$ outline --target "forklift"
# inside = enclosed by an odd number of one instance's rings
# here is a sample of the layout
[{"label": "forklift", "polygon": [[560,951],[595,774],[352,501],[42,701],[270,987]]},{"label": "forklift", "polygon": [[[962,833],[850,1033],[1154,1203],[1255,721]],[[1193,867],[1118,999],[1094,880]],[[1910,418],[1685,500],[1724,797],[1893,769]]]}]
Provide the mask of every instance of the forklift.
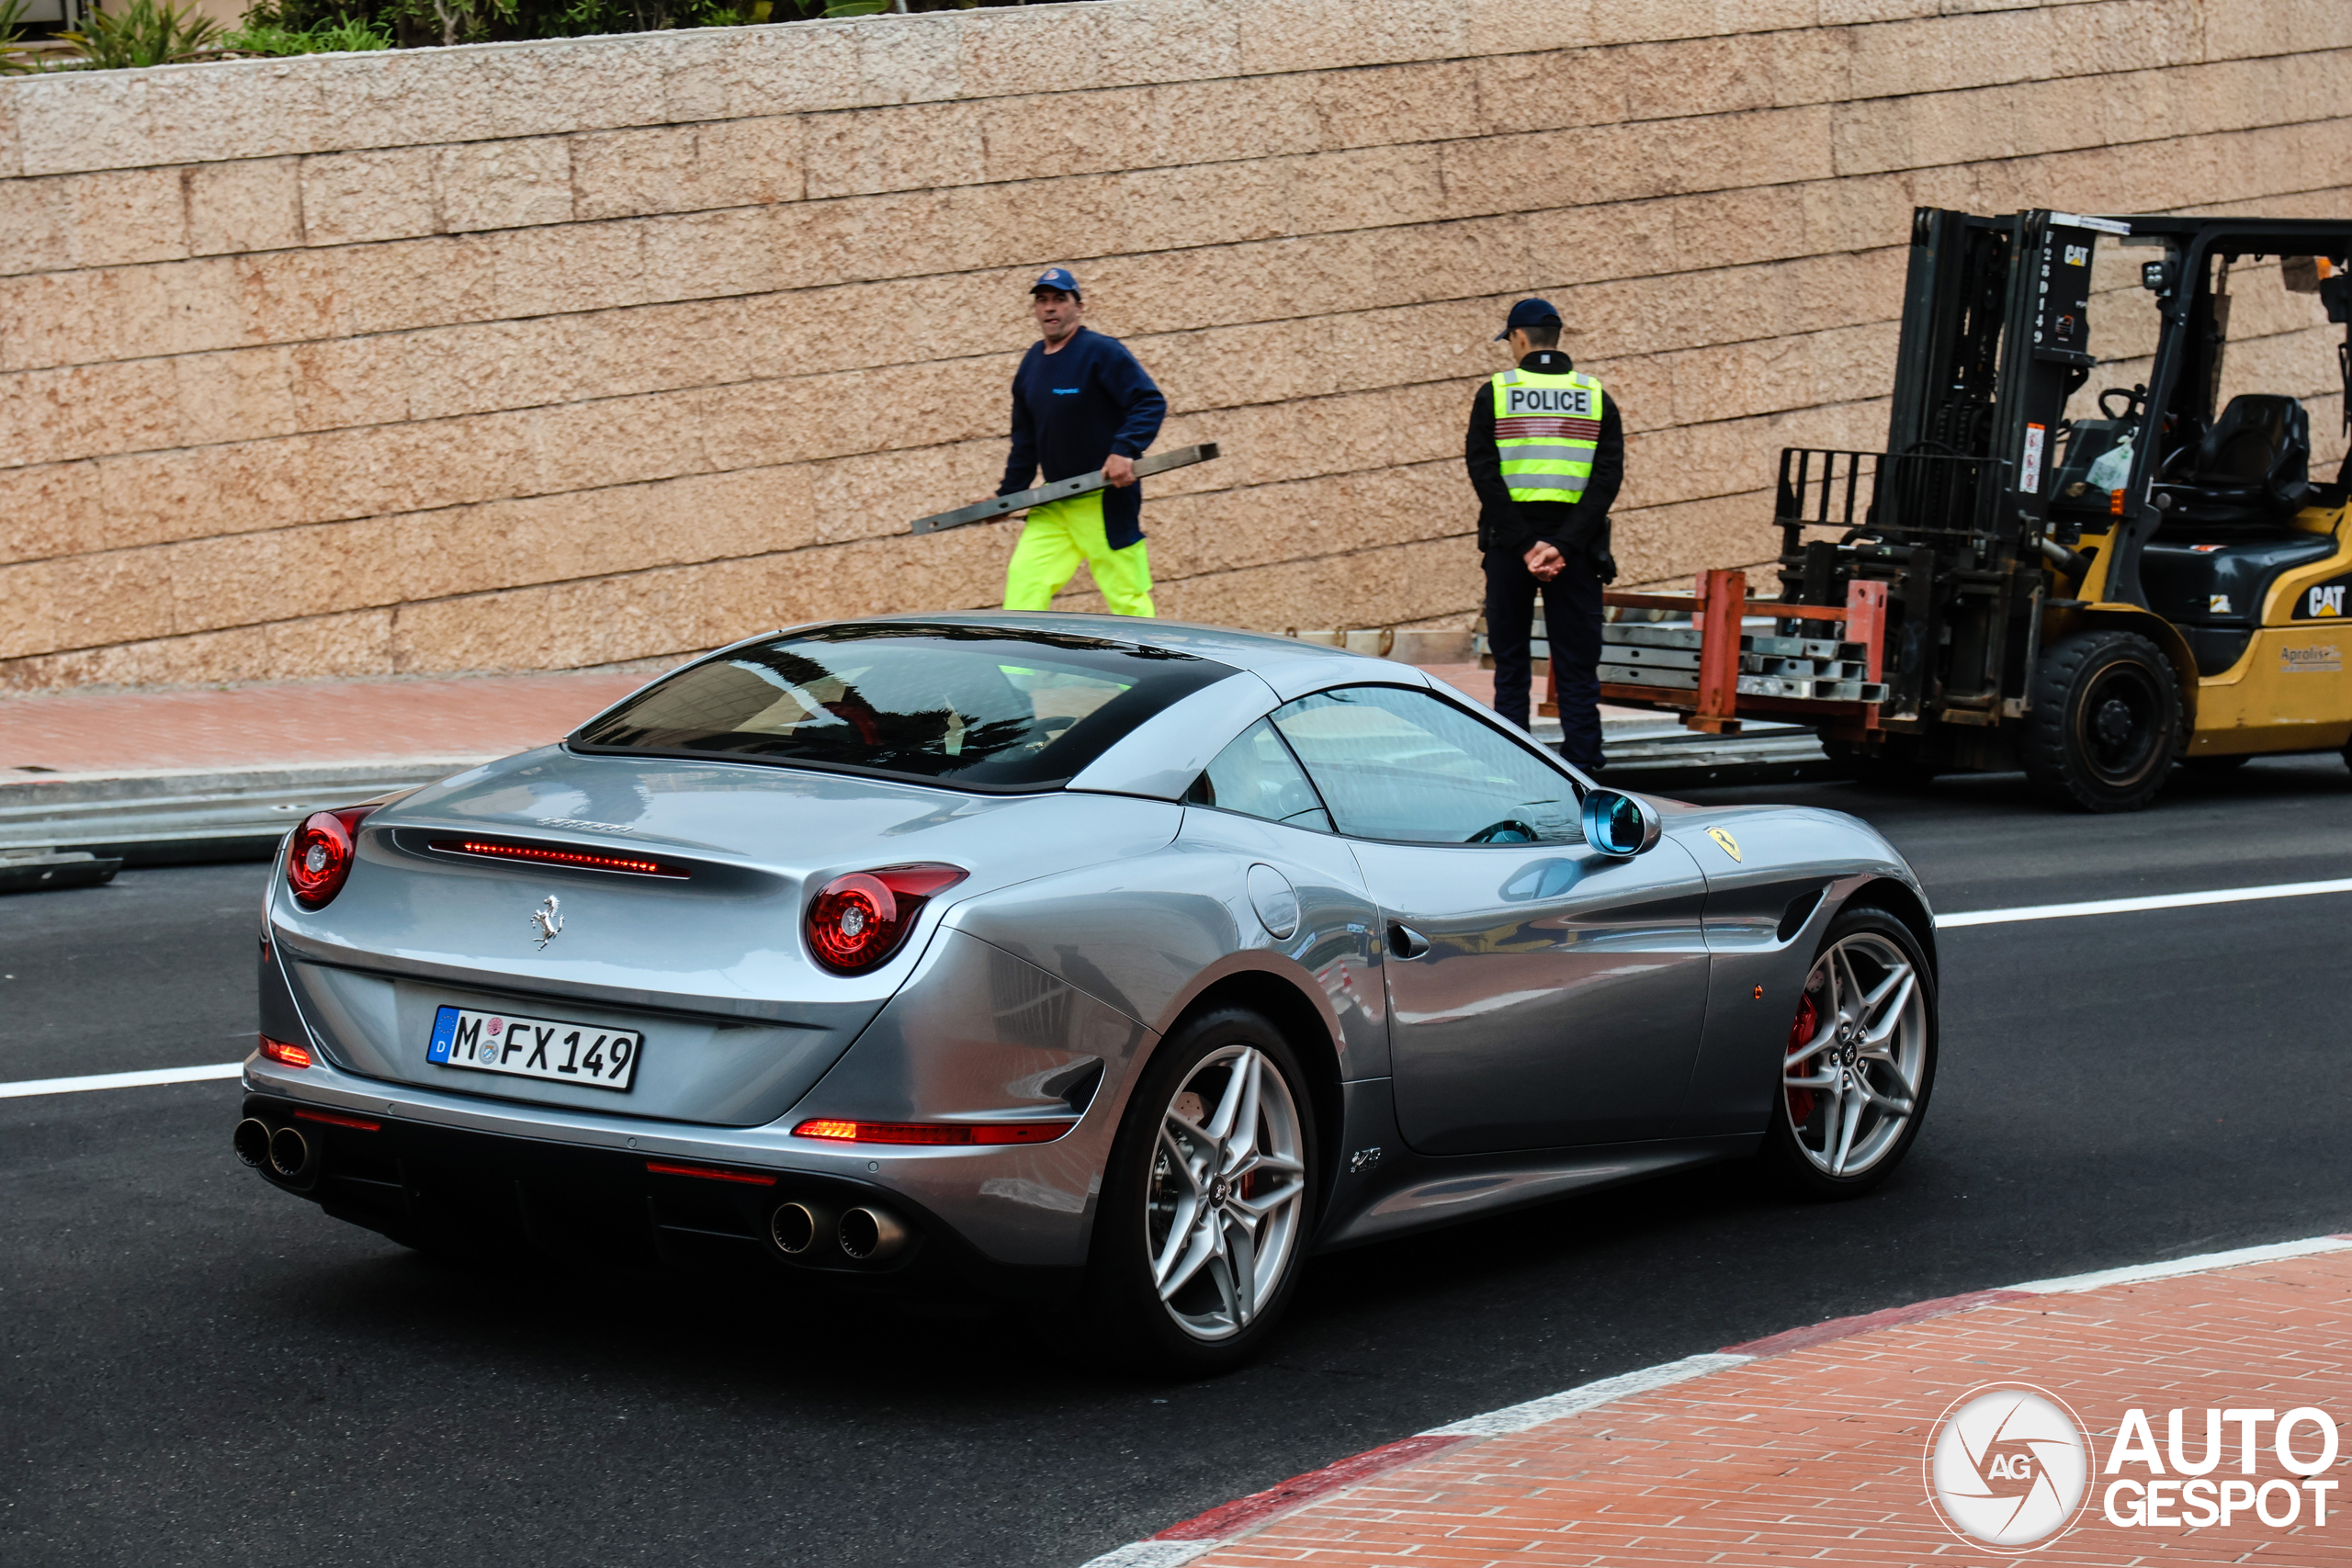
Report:
[{"label": "forklift", "polygon": [[[1747,616],[1781,615],[1783,635],[1868,607],[1870,701],[1817,711],[1824,746],[1870,783],[1901,785],[1951,772],[2021,770],[2052,798],[2094,813],[2139,809],[2155,798],[2177,765],[2217,772],[2257,755],[2342,749],[2351,763],[2352,530],[2346,527],[2350,457],[2327,482],[2312,483],[2311,418],[2300,397],[2346,393],[2335,420],[2352,429],[2352,220],[2086,216],[2041,209],[1994,217],[1923,208],[1915,213],[1886,452],[1784,449],[1777,485],[1781,599],[1745,601]],[[2233,304],[2242,321],[2241,361],[2258,383],[2223,401]],[[2335,365],[2300,373],[2289,364],[2295,349]]]}]

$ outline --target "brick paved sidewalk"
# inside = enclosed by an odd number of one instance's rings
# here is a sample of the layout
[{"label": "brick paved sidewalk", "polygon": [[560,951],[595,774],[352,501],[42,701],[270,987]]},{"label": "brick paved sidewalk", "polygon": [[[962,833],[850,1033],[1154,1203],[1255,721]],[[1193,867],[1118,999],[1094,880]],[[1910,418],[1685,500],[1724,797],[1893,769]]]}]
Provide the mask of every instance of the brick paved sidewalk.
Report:
[{"label": "brick paved sidewalk", "polygon": [[[1869,1318],[1736,1348],[1758,1359],[1510,1435],[1469,1439],[1333,1494],[1193,1559],[1194,1568],[1610,1568],[1701,1563],[1753,1568],[1812,1560],[1840,1564],[1993,1563],[2006,1559],[1948,1532],[1926,1500],[1922,1459],[1933,1427],[1955,1397],[1982,1383],[2025,1382],[2054,1393],[2083,1419],[2093,1460],[2088,1501],[2073,1529],[2030,1559],[2056,1563],[2352,1563],[2352,1453],[2337,1462],[2326,1524],[2315,1527],[2307,1491],[2293,1526],[2268,1528],[2252,1512],[2214,1529],[2120,1528],[2102,1516],[2107,1459],[2127,1408],[2146,1410],[2161,1452],[2171,1409],[2183,1408],[2189,1456],[2204,1450],[2204,1410],[2322,1408],[2339,1423],[2352,1416],[2352,1252],[2341,1251],[2062,1294],[1984,1293],[1924,1308],[1939,1314],[1878,1327]],[[2301,1481],[2276,1460],[2269,1427],[2257,1429],[2251,1483]],[[2240,1480],[2240,1427],[2223,1425],[2224,1456],[2210,1480]],[[2299,1428],[2299,1451],[2315,1460],[2320,1435],[2308,1424]],[[2134,1461],[2120,1474],[2146,1480],[2149,1470]]]}]

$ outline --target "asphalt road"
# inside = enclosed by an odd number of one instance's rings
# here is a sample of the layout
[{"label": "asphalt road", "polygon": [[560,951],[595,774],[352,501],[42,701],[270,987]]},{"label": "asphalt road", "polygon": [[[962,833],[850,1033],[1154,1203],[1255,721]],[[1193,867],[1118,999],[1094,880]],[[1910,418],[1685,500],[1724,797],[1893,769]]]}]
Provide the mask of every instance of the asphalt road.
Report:
[{"label": "asphalt road", "polygon": [[[0,1101],[0,1561],[14,1564],[999,1564],[1063,1565],[1332,1459],[1469,1414],[1808,1322],[2025,1279],[2345,1229],[2352,1221],[2343,997],[2352,896],[2321,897],[1946,931],[1942,1073],[1929,1121],[1907,1166],[1875,1197],[1834,1208],[1792,1205],[1724,1168],[1317,1261],[1272,1357],[1219,1382],[1157,1387],[1084,1371],[1058,1315],[851,1311],[633,1277],[431,1264],[268,1190],[229,1156],[236,1089],[223,1082]],[[2352,775],[2335,759],[2266,761],[2120,819],[2052,812],[2007,778],[1946,781],[1921,795],[1874,798],[1835,784],[1746,792],[1860,810],[1913,856],[1942,911],[2352,875]],[[109,887],[0,899],[0,1080],[230,1060],[250,1037],[258,866],[129,872]]]}]

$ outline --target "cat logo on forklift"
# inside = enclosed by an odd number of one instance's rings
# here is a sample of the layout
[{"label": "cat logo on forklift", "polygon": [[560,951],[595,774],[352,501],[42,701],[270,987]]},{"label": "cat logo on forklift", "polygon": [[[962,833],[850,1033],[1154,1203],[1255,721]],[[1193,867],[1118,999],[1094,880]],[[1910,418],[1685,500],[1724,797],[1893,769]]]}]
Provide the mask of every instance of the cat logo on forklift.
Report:
[{"label": "cat logo on forklift", "polygon": [[2296,620],[2339,618],[2345,615],[2346,588],[2352,585],[2352,574],[2309,587],[2294,600],[2290,618]]}]

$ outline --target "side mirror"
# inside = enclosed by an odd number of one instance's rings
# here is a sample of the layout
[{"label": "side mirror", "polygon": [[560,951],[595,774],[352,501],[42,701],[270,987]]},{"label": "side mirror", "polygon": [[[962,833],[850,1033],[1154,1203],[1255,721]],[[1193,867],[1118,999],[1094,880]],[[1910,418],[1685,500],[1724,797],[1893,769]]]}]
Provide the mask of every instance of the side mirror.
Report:
[{"label": "side mirror", "polygon": [[1657,843],[1662,834],[1662,819],[1654,807],[1639,797],[1603,788],[1588,790],[1581,805],[1581,825],[1586,843],[1601,853],[1614,857],[1630,857],[1648,851]]}]

